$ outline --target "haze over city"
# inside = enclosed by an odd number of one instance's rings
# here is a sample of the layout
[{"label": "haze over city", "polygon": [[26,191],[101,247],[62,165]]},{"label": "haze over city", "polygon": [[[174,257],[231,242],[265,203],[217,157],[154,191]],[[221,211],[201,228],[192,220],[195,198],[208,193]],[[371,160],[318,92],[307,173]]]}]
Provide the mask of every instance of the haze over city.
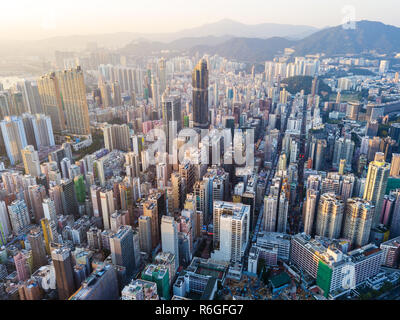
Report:
[{"label": "haze over city", "polygon": [[355,19],[360,20],[378,20],[387,24],[398,25],[398,11],[388,9],[395,8],[398,4],[396,0],[385,0],[379,1],[379,6],[374,0],[352,0],[326,1],[314,0],[296,1],[292,0],[270,1],[249,0],[244,3],[240,0],[197,1],[177,0],[153,0],[150,5],[147,1],[114,0],[91,0],[83,1],[77,0],[63,1],[41,0],[36,1],[22,0],[14,1],[2,1],[0,15],[0,28],[7,31],[0,34],[0,39],[15,40],[36,40],[56,36],[80,35],[121,32],[157,33],[174,32],[189,28],[198,27],[204,24],[213,23],[223,19],[230,19],[247,24],[274,23],[284,24],[305,25],[321,28],[341,24],[346,13],[343,9],[350,6],[355,8]]}]

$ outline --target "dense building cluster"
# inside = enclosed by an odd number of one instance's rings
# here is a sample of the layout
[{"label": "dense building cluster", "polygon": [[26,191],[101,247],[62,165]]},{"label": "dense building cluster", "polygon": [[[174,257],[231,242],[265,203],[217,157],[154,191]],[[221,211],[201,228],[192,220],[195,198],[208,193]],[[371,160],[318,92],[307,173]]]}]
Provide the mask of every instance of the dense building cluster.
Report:
[{"label": "dense building cluster", "polygon": [[[361,287],[379,289],[386,281],[397,285],[400,247],[400,125],[396,122],[400,106],[399,75],[391,71],[389,61],[372,58],[328,58],[321,56],[294,57],[292,49],[286,49],[283,55],[265,63],[265,71],[257,73],[254,67],[217,56],[127,57],[95,47],[84,57],[69,52],[56,52],[54,71],[33,80],[25,80],[6,90],[0,85],[0,246],[0,294],[2,299],[38,300],[42,299],[103,300],[216,299],[224,296],[223,284],[248,277],[265,278],[267,269],[276,273],[262,285],[275,294],[286,286],[300,283],[303,289],[318,288],[312,292],[318,299],[349,297]],[[285,78],[309,76],[313,79],[310,91],[291,92]],[[335,77],[350,65],[377,71],[375,76]],[[343,99],[350,91],[359,95],[357,99]],[[319,90],[323,83],[334,95]]]}]

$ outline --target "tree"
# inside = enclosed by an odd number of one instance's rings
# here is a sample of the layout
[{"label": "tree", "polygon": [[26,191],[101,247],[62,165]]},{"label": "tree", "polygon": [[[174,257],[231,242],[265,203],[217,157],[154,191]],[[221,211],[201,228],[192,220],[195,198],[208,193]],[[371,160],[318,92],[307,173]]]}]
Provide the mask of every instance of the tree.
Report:
[{"label": "tree", "polygon": [[[290,77],[282,80],[282,84],[287,84],[287,91],[291,93],[291,94],[295,94],[303,90],[304,90],[305,95],[307,95],[311,93],[313,78],[314,77],[308,76],[293,76],[295,77]],[[324,93],[327,93],[328,95],[332,92],[331,88],[320,79],[319,81],[318,88],[318,94],[320,94],[324,96]]]}]

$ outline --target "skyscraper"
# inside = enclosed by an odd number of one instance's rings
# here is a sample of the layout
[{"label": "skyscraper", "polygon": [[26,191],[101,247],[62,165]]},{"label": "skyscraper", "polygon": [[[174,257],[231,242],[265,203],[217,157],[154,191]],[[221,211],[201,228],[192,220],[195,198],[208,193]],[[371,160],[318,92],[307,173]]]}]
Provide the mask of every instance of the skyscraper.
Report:
[{"label": "skyscraper", "polygon": [[59,133],[64,130],[65,130],[66,126],[65,118],[63,108],[62,96],[60,91],[60,87],[56,75],[57,74],[53,72],[42,76],[38,81],[38,89],[43,111],[46,115],[50,116],[54,131]]},{"label": "skyscraper", "polygon": [[26,80],[23,81],[17,84],[18,89],[19,88],[23,95],[24,102],[27,108],[27,109],[31,114],[42,113],[42,108],[39,96],[38,88],[36,84],[30,81]]},{"label": "skyscraper", "polygon": [[35,271],[41,267],[41,266],[46,265],[48,261],[47,261],[45,248],[44,243],[40,229],[32,229],[28,235],[28,240],[31,246],[33,261],[33,271]]},{"label": "skyscraper", "polygon": [[74,184],[73,180],[69,179],[67,180],[62,180],[61,185],[60,183],[61,191],[61,200],[64,214],[69,215],[74,215],[72,216],[77,217],[79,216],[78,205],[75,190]]},{"label": "skyscraper", "polygon": [[390,234],[391,238],[400,236],[400,189],[397,189],[390,192],[390,195],[393,196],[395,203],[394,201],[394,206],[391,219],[390,228]]},{"label": "skyscraper", "polygon": [[392,156],[391,164],[390,175],[392,177],[398,177],[400,174],[400,154],[396,153],[393,153]]},{"label": "skyscraper", "polygon": [[374,211],[374,207],[368,201],[358,198],[351,198],[347,200],[346,206],[346,210],[343,228],[343,232],[342,237],[350,241],[353,247],[361,247],[368,244],[372,222],[373,215]]},{"label": "skyscraper", "polygon": [[39,224],[41,219],[44,218],[44,214],[43,207],[42,203],[46,196],[46,190],[44,186],[42,185],[31,185],[28,187],[29,201],[31,208],[31,210],[34,216],[34,219],[37,224]]},{"label": "skyscraper", "polygon": [[20,117],[10,116],[12,117],[5,117],[4,120],[0,121],[0,127],[7,155],[12,166],[22,161],[21,150],[27,146],[27,141],[25,132],[22,120]]},{"label": "skyscraper", "polygon": [[44,217],[50,221],[57,222],[57,214],[54,200],[53,200],[49,198],[45,198],[42,203],[44,215]]},{"label": "skyscraper", "polygon": [[74,292],[76,288],[75,287],[71,253],[70,249],[67,247],[55,248],[57,249],[52,250],[52,258],[56,276],[56,281],[58,293],[58,297],[60,300],[64,300],[68,299]]},{"label": "skyscraper", "polygon": [[150,223],[151,221],[151,230],[152,244],[152,248],[154,248],[159,244],[160,240],[160,228],[158,210],[157,203],[156,203],[152,201],[146,201],[143,205],[143,215],[151,218]]},{"label": "skyscraper", "polygon": [[106,125],[103,129],[104,140],[105,148],[111,151],[115,149],[127,152],[130,151],[130,132],[129,127],[125,124],[119,125],[115,124],[113,125]]},{"label": "skyscraper", "polygon": [[56,225],[53,221],[49,221],[47,218],[43,218],[40,222],[41,224],[44,241],[46,252],[49,255],[51,255],[50,247],[50,243],[53,242],[57,242],[57,238],[58,236],[56,232]]},{"label": "skyscraper", "polygon": [[194,127],[200,128],[207,129],[209,124],[208,96],[208,87],[209,83],[207,62],[205,59],[201,59],[193,70],[192,75],[193,99],[192,106],[193,104],[193,117]]},{"label": "skyscraper", "polygon": [[383,161],[379,161],[373,160],[369,165],[364,192],[363,199],[371,202],[375,206],[375,210],[372,228],[379,224],[379,220],[384,197],[388,180],[390,168],[390,164]]},{"label": "skyscraper", "polygon": [[24,201],[22,200],[16,200],[10,204],[8,207],[11,225],[14,233],[19,234],[24,228],[30,224],[30,218],[28,209]]},{"label": "skyscraper", "polygon": [[348,102],[347,113],[347,117],[351,120],[357,121],[358,120],[358,116],[361,105],[360,102],[356,101],[352,101],[354,102]]},{"label": "skyscraper", "polygon": [[25,173],[30,175],[34,177],[38,177],[41,175],[40,164],[38,153],[34,148],[32,145],[28,145],[22,150],[21,151],[24,166],[25,170]]},{"label": "skyscraper", "polygon": [[14,257],[14,261],[18,278],[19,281],[23,281],[28,279],[30,275],[29,267],[28,266],[26,257],[24,253],[20,251],[20,252],[15,255]]},{"label": "skyscraper", "polygon": [[163,58],[161,58],[158,63],[159,65],[159,75],[160,93],[163,94],[166,88],[166,60]]},{"label": "skyscraper", "polygon": [[120,226],[119,230],[115,234],[110,237],[110,245],[112,261],[114,265],[122,266],[126,268],[126,274],[128,278],[132,276],[136,267],[135,262],[135,257],[133,235],[133,231],[131,226]]},{"label": "skyscraper", "polygon": [[112,106],[111,90],[110,85],[103,81],[100,81],[99,83],[100,95],[101,93],[102,107],[104,108],[108,108]]},{"label": "skyscraper", "polygon": [[304,208],[303,225],[304,223],[304,232],[309,235],[311,235],[313,231],[313,227],[315,218],[315,213],[318,206],[318,195],[319,195],[318,191],[316,191],[312,189],[308,189],[306,195],[306,200]]},{"label": "skyscraper", "polygon": [[113,191],[112,189],[108,190],[107,189],[103,189],[100,193],[100,198],[101,208],[103,219],[103,225],[104,229],[109,229],[111,228],[110,219],[111,215],[115,212],[114,203]]},{"label": "skyscraper", "polygon": [[162,102],[161,100],[162,108],[162,116],[163,124],[166,135],[166,152],[171,152],[173,144],[172,143],[176,136],[170,136],[171,132],[170,131],[170,126],[172,126],[172,134],[176,130],[177,135],[182,128],[181,109],[181,97],[177,95],[167,95],[165,92],[162,96]]},{"label": "skyscraper", "polygon": [[116,81],[112,83],[113,104],[114,107],[121,106],[123,106],[123,104],[121,90],[120,83],[119,85],[118,81]]},{"label": "skyscraper", "polygon": [[104,264],[98,266],[88,278],[83,282],[81,287],[70,298],[70,300],[117,300],[119,296],[119,292],[117,274],[115,267],[110,264]]},{"label": "skyscraper", "polygon": [[289,204],[289,200],[286,195],[285,191],[282,190],[281,195],[280,193],[279,201],[278,214],[276,231],[280,233],[286,233]]},{"label": "skyscraper", "polygon": [[321,196],[319,203],[317,218],[316,227],[316,234],[320,236],[336,239],[340,237],[344,210],[344,204],[340,197],[332,193],[326,193]]},{"label": "skyscraper", "polygon": [[152,250],[152,241],[151,222],[151,218],[148,216],[140,216],[138,220],[139,228],[139,242],[141,251],[145,252],[150,255]]},{"label": "skyscraper", "polygon": [[277,196],[269,195],[264,198],[264,215],[263,219],[264,223],[264,231],[271,232],[275,232],[276,230],[277,213],[278,205],[278,198]]},{"label": "skyscraper", "polygon": [[8,213],[7,209],[6,204],[4,201],[0,201],[0,246],[1,246],[5,245],[7,241],[7,237],[11,234],[11,227]]},{"label": "skyscraper", "polygon": [[66,125],[66,129],[70,134],[85,135],[90,134],[90,128],[88,106],[86,98],[86,88],[82,69],[78,66],[77,68],[57,72],[56,75],[59,85],[63,108],[65,116]]},{"label": "skyscraper", "polygon": [[213,231],[218,233],[218,244],[217,242],[218,249],[216,249],[212,255],[212,259],[217,261],[236,262],[241,261],[249,240],[250,228],[250,206],[239,203],[234,203],[218,201],[214,201],[214,214],[215,218],[214,221],[218,221],[217,225],[217,229]]},{"label": "skyscraper", "polygon": [[[23,114],[22,117],[23,121],[28,144],[34,145],[35,148],[38,149],[42,146],[54,146],[55,144],[51,118],[43,114],[37,114],[33,115],[29,114]],[[28,126],[30,130],[28,130]]]},{"label": "skyscraper", "polygon": [[341,138],[339,138],[335,143],[333,157],[332,166],[337,169],[339,168],[341,158],[346,160],[346,170],[351,171],[351,167],[354,149],[355,145],[353,141],[349,139]]},{"label": "skyscraper", "polygon": [[161,236],[162,252],[168,252],[175,255],[175,270],[177,270],[179,266],[179,257],[178,234],[178,226],[176,222],[173,217],[169,216],[163,216],[161,223]]}]

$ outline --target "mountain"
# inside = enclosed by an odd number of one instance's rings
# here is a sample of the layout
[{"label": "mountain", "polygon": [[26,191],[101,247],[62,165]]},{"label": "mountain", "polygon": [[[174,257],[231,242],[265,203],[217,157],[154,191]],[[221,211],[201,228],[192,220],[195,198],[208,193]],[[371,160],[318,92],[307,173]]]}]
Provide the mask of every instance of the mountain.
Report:
[{"label": "mountain", "polygon": [[183,30],[172,35],[177,38],[192,37],[205,37],[210,35],[218,37],[229,35],[240,38],[260,38],[264,39],[274,37],[291,37],[295,38],[300,36],[305,37],[319,30],[315,27],[300,25],[292,25],[284,24],[266,23],[250,25],[241,23],[230,19],[224,19],[217,22],[203,25],[199,27]]},{"label": "mountain", "polygon": [[62,36],[54,37],[41,40],[23,41],[12,43],[7,42],[0,39],[0,54],[12,54],[15,50],[24,55],[48,55],[56,50],[69,51],[78,51],[84,49],[89,42],[96,42],[99,47],[122,48],[128,45],[132,42],[143,41],[157,42],[169,44],[173,47],[175,42],[176,46],[174,48],[184,49],[195,46],[202,45],[215,45],[220,44],[223,40],[227,40],[234,37],[259,38],[264,39],[272,37],[289,37],[292,39],[299,39],[318,31],[318,29],[310,26],[266,23],[250,25],[241,23],[230,19],[225,19],[214,23],[205,24],[199,27],[192,28],[170,33],[145,33],[135,30],[133,31],[103,34]]},{"label": "mountain", "polygon": [[[215,36],[184,38],[167,43],[157,42],[131,43],[121,51],[126,54],[148,54],[163,50],[168,50],[175,53],[183,51],[193,54],[197,52],[201,54],[217,54],[224,57],[250,63],[257,63],[272,59],[286,48],[295,48],[295,55],[301,56],[309,54],[324,53],[329,56],[339,54],[357,54],[367,51],[375,50],[380,53],[390,54],[394,52],[400,52],[400,28],[377,22],[363,20],[356,23],[356,29],[345,29],[341,26],[326,28],[299,40],[293,39],[293,37],[273,37],[266,39],[258,38],[223,36],[217,37]],[[223,26],[231,25],[230,34],[240,33],[236,28],[236,22],[223,22]],[[217,34],[221,24],[217,23],[210,30]]]},{"label": "mountain", "polygon": [[133,41],[120,50],[120,53],[130,55],[142,56],[145,55],[150,55],[154,53],[158,53],[161,51],[169,51],[173,52],[178,53],[189,50],[194,47],[201,47],[203,46],[212,48],[214,46],[224,43],[233,37],[227,36],[216,37],[212,36],[208,36],[206,37],[200,37],[182,38],[168,43],[149,41],[145,39],[141,39]]},{"label": "mountain", "polygon": [[263,61],[273,59],[276,54],[283,51],[285,48],[290,47],[297,42],[283,38],[277,37],[267,39],[251,38],[234,38],[215,46],[200,46],[194,47],[189,51],[193,54],[197,52],[201,54],[216,54],[230,59],[234,59],[245,62],[252,62]]},{"label": "mountain", "polygon": [[362,20],[356,23],[355,29],[346,29],[341,26],[332,27],[317,32],[301,40],[295,45],[296,53],[300,55],[319,53],[324,53],[328,55],[343,54],[357,54],[366,51],[375,50],[382,53],[391,53],[400,51],[400,28],[379,22]]}]

